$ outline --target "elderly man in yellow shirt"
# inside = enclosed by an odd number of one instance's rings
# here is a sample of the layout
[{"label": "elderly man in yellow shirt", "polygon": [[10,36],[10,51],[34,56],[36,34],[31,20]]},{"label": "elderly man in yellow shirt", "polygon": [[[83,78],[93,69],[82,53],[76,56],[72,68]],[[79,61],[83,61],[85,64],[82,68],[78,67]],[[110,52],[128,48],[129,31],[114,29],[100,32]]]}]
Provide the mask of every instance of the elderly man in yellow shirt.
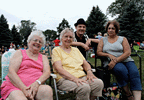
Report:
[{"label": "elderly man in yellow shirt", "polygon": [[[94,100],[98,95],[98,97],[102,96],[102,90],[104,85],[102,80],[97,78],[92,72],[91,69],[91,67],[85,59],[81,53],[77,48],[73,47],[71,47],[71,43],[72,43],[75,37],[75,35],[71,29],[67,28],[61,32],[60,36],[61,42],[62,40],[62,45],[58,47],[55,47],[52,52],[52,61],[54,69],[54,73],[57,74],[57,85],[60,90],[70,91],[74,91],[72,92],[76,93],[76,100]],[[85,70],[86,72],[86,73],[84,72]]]}]

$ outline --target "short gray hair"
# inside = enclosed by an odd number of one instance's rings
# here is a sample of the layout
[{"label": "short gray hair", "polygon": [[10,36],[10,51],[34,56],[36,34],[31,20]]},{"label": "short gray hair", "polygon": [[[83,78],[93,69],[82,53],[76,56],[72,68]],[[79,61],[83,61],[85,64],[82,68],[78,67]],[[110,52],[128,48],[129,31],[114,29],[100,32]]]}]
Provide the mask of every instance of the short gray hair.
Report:
[{"label": "short gray hair", "polygon": [[68,28],[65,28],[60,34],[60,40],[61,42],[62,37],[65,33],[72,32],[73,34],[73,40],[75,37],[75,35],[72,29]]},{"label": "short gray hair", "polygon": [[34,36],[40,36],[38,37],[42,38],[42,46],[45,46],[46,40],[45,36],[42,31],[32,31],[34,32],[30,32],[32,33],[28,36],[27,43],[29,43],[33,37]]}]

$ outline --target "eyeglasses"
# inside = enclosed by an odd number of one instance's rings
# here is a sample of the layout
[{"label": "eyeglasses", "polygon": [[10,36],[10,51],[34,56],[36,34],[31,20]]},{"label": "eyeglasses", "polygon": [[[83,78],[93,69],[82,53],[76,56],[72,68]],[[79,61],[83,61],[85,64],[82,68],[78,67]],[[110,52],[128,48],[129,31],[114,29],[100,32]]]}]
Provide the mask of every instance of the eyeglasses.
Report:
[{"label": "eyeglasses", "polygon": [[43,42],[37,39],[32,40],[36,43],[39,42],[37,43],[43,44]]}]

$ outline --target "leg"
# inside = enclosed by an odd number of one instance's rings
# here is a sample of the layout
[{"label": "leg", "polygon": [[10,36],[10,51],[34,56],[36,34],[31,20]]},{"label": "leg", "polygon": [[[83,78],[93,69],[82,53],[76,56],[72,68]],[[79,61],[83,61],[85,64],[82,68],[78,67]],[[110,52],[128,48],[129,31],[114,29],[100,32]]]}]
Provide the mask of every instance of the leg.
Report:
[{"label": "leg", "polygon": [[[129,78],[129,72],[126,66],[122,63],[117,63],[113,69],[112,68],[112,73],[115,75],[119,86],[122,87],[126,94],[126,96],[128,96],[132,95],[132,94],[128,86]],[[130,99],[128,100],[133,100],[131,99]]]},{"label": "leg", "polygon": [[63,77],[62,79],[60,79],[58,83],[57,84],[57,85],[60,90],[67,91],[73,91],[77,94],[76,95],[77,100],[89,100],[90,94],[90,88],[89,84],[83,83],[83,85],[79,84],[79,86],[76,86],[78,85],[74,82],[67,80],[66,81]]},{"label": "leg", "polygon": [[53,100],[53,92],[51,87],[47,85],[40,85],[38,91],[36,95],[36,100]]},{"label": "leg", "polygon": [[126,65],[127,68],[129,73],[128,72],[129,77],[130,85],[131,90],[142,90],[141,82],[139,73],[137,67],[134,63],[135,62],[130,61],[132,62],[127,62]]},{"label": "leg", "polygon": [[117,81],[119,86],[122,87],[127,85],[129,80],[128,71],[128,70],[124,64],[122,63],[117,63],[113,69],[111,71],[116,77]]},{"label": "leg", "polygon": [[102,95],[102,90],[104,86],[104,84],[102,80],[100,79],[94,79],[94,82],[89,83],[89,84],[91,88],[91,100],[95,100],[97,97],[101,97]]},{"label": "leg", "polygon": [[132,92],[134,96],[134,100],[141,100],[141,91],[135,91],[137,90],[133,91]]},{"label": "leg", "polygon": [[141,86],[141,82],[138,70],[135,64],[133,63],[135,62],[127,62],[126,64],[128,71],[129,69],[130,82],[130,86],[134,96],[134,100],[141,100],[141,93],[142,87]]},{"label": "leg", "polygon": [[123,89],[125,92],[128,100],[134,100],[133,96],[128,86],[129,85],[127,85],[123,87]]},{"label": "leg", "polygon": [[12,91],[6,100],[28,100],[25,96],[22,91],[18,90],[13,90],[15,91]]}]

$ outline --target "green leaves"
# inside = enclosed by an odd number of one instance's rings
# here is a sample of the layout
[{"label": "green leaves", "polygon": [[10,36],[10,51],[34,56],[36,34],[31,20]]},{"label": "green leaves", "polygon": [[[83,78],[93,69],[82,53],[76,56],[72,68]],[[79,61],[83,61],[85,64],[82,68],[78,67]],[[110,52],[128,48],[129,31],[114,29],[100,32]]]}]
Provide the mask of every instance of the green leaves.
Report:
[{"label": "green leaves", "polygon": [[99,33],[97,32],[101,32],[104,33],[105,31],[105,26],[104,26],[107,21],[107,19],[106,15],[102,13],[102,12],[99,8],[98,6],[94,7],[93,7],[91,12],[86,22],[88,24],[87,29],[86,31],[89,36],[90,37],[94,36],[92,35]]}]

